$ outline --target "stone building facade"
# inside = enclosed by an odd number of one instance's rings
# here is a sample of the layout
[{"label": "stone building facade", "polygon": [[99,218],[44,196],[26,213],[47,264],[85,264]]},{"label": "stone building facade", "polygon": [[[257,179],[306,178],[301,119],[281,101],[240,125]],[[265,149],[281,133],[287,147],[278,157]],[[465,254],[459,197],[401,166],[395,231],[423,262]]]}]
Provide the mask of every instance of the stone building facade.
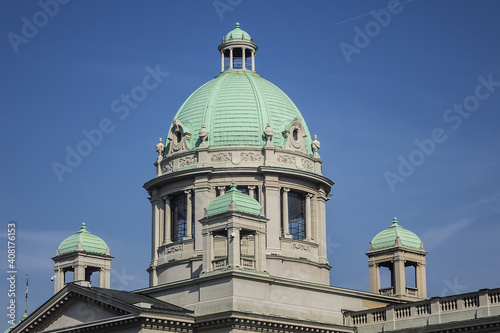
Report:
[{"label": "stone building facade", "polygon": [[[442,298],[427,299],[426,290],[425,252],[419,238],[396,222],[373,238],[368,254],[370,271],[370,293],[330,286],[327,253],[325,204],[330,198],[333,181],[322,175],[319,138],[312,135],[301,113],[287,95],[256,72],[255,54],[258,48],[252,37],[237,26],[223,38],[218,48],[221,58],[221,72],[187,98],[173,118],[166,138],[156,145],[155,177],[144,184],[152,207],[151,230],[151,256],[148,270],[150,286],[131,292],[109,289],[110,250],[96,239],[72,237],[54,259],[58,280],[53,297],[13,328],[9,332],[245,332],[312,332],[316,333],[405,331],[412,332],[454,332],[463,329],[484,332],[500,332],[500,289]],[[379,276],[381,267],[391,270],[391,286],[382,288]],[[404,274],[407,266],[415,268],[416,286],[407,286]],[[90,276],[96,269],[102,273],[99,287],[90,286]],[[74,281],[65,280],[64,272],[75,269]]]}]

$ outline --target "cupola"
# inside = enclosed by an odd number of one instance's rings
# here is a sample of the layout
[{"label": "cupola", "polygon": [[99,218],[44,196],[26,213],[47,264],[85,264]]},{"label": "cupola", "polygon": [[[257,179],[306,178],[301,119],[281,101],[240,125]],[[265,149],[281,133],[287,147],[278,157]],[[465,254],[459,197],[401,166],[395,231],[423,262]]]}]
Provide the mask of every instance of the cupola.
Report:
[{"label": "cupola", "polygon": [[[54,262],[54,289],[55,293],[64,288],[64,285],[69,282],[77,283],[83,286],[90,286],[92,273],[99,273],[99,288],[110,288],[110,280],[111,260],[114,258],[110,256],[108,245],[99,237],[94,235],[87,231],[85,223],[82,223],[80,230],[75,234],[68,237],[58,246],[56,256],[52,258]],[[67,281],[66,275],[69,271],[73,273],[73,281]]]}]

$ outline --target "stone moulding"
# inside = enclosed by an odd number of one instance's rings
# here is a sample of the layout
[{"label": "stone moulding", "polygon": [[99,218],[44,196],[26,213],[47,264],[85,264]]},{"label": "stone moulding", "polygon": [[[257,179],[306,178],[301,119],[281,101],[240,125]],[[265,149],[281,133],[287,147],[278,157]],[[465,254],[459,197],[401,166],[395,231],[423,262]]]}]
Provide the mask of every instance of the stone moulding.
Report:
[{"label": "stone moulding", "polygon": [[295,152],[274,147],[226,147],[214,148],[202,147],[195,150],[186,151],[174,154],[156,162],[157,170],[157,176],[159,176],[187,168],[196,168],[212,166],[229,167],[251,167],[270,166],[283,167],[300,170],[309,171],[321,175],[321,166],[322,160],[300,152]]}]

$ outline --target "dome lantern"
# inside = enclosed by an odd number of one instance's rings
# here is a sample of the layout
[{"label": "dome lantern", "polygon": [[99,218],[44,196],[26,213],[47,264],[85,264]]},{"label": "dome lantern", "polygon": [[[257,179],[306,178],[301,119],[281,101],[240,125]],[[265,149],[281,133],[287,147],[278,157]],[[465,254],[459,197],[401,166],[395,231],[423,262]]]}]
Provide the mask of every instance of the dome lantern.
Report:
[{"label": "dome lantern", "polygon": [[[258,48],[256,44],[253,43],[253,38],[248,33],[241,29],[239,23],[236,23],[236,27],[222,38],[222,42],[217,49],[221,52],[221,72],[228,70],[249,70],[255,72],[255,53]],[[247,65],[247,59],[251,57],[251,63]],[[226,66],[226,58],[228,63]]]}]

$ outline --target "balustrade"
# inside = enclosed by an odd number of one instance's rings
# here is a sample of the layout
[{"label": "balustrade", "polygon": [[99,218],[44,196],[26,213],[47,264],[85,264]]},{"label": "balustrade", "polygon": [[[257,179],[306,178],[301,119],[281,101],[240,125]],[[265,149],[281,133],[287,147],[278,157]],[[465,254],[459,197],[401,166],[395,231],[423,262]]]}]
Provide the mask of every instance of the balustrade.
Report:
[{"label": "balustrade", "polygon": [[[500,314],[500,289],[489,290],[485,289],[475,293],[471,293],[440,298],[438,297],[427,300],[402,304],[375,309],[351,312],[346,312],[345,316],[349,325],[360,326],[379,325],[389,321],[402,321],[415,319],[415,317],[428,317],[445,315],[456,313],[474,312],[473,316],[477,315],[479,309],[487,309],[486,313],[493,311]],[[379,290],[380,294],[385,295],[390,295],[394,292],[392,288],[384,288]],[[414,289],[407,286],[407,293],[409,288]]]}]

